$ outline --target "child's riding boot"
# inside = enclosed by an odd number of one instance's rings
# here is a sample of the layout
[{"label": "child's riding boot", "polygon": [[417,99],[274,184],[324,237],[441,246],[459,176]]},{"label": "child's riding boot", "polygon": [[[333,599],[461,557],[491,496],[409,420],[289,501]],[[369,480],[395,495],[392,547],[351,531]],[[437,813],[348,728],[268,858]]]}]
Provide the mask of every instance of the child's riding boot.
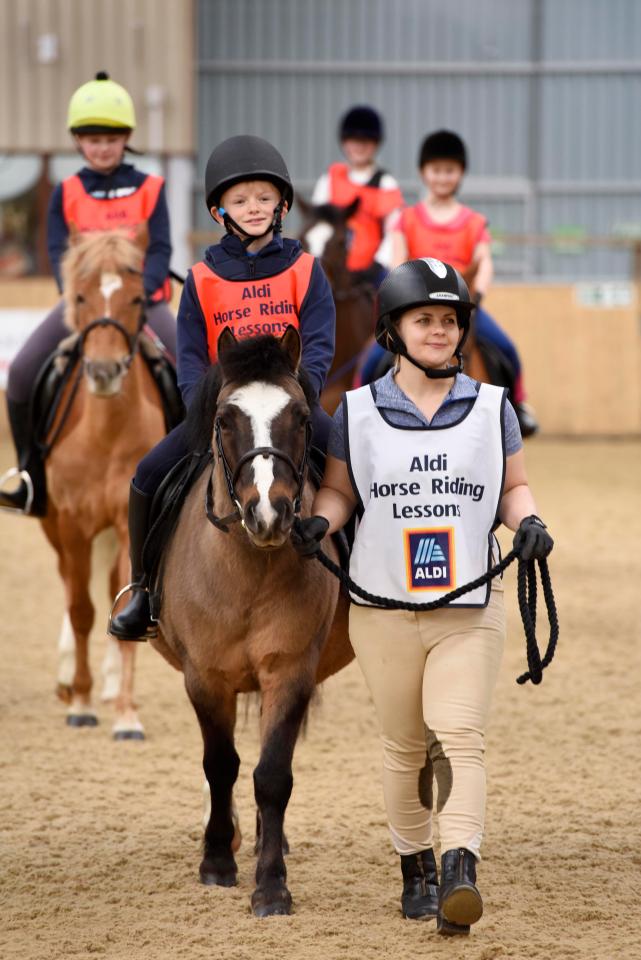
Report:
[{"label": "child's riding boot", "polygon": [[401,868],[403,877],[402,912],[405,918],[418,920],[435,918],[438,911],[438,885],[437,868],[433,849],[429,849],[421,852],[409,855],[401,855]]},{"label": "child's riding boot", "polygon": [[437,927],[438,932],[444,935],[469,934],[471,925],[480,919],[483,912],[482,898],[476,886],[476,859],[473,853],[463,847],[445,852],[441,859],[441,881],[439,892]]},{"label": "child's riding boot", "polygon": [[124,609],[116,616],[110,619],[107,633],[119,639],[134,641],[144,641],[157,635],[157,628],[150,615],[150,605],[147,580],[142,563],[143,549],[147,535],[150,508],[153,497],[138,490],[132,481],[130,486],[129,509],[128,517],[130,541],[130,553],[132,572],[132,583],[125,589],[131,589],[133,593],[132,598]]},{"label": "child's riding boot", "polygon": [[15,489],[6,491],[0,490],[0,507],[24,513],[28,515],[42,517],[46,515],[47,502],[45,469],[41,454],[34,443],[30,403],[18,403],[8,399],[7,407],[10,426],[18,459],[18,467],[7,471],[0,479],[0,487],[11,478],[20,477],[19,483]]}]

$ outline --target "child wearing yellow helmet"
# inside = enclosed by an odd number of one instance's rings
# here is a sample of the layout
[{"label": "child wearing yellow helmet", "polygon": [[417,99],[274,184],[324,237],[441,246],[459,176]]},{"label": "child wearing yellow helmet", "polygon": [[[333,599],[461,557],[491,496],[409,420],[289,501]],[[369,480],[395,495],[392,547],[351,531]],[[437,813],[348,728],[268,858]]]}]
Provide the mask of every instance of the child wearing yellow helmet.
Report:
[{"label": "child wearing yellow helmet", "polygon": [[[169,219],[163,178],[146,174],[122,160],[130,137],[136,126],[134,106],[129,93],[102,71],[94,79],[82,85],[74,92],[69,103],[67,126],[86,165],[54,188],[48,212],[47,235],[49,257],[58,288],[62,293],[61,260],[67,248],[71,227],[81,232],[135,227],[142,222],[148,223],[149,239],[144,268],[145,288],[148,300],[147,321],[173,357],[176,352],[176,322],[167,302],[170,295],[168,279],[171,250]],[[30,513],[41,517],[47,511],[44,466],[34,441],[30,410],[31,392],[42,364],[68,333],[63,320],[64,306],[62,299],[23,345],[9,368],[7,391],[8,414],[20,468],[29,474],[35,490]],[[24,511],[27,501],[27,486],[23,481],[16,491],[0,493],[0,506]]]}]

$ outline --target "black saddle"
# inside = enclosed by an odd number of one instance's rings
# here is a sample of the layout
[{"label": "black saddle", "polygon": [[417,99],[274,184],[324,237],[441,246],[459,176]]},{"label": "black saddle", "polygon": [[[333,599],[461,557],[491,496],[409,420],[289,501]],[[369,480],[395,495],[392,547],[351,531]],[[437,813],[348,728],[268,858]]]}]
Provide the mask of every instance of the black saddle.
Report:
[{"label": "black saddle", "polygon": [[[46,360],[39,371],[31,394],[31,419],[36,443],[43,457],[47,456],[56,438],[50,439],[51,429],[59,410],[64,388],[71,380],[74,392],[80,381],[81,372],[78,363],[80,359],[80,336],[73,334],[60,343],[58,347]],[[175,367],[168,355],[160,348],[156,340],[144,333],[139,338],[140,351],[157,385],[162,401],[167,433],[184,419],[184,409],[177,383]]]}]

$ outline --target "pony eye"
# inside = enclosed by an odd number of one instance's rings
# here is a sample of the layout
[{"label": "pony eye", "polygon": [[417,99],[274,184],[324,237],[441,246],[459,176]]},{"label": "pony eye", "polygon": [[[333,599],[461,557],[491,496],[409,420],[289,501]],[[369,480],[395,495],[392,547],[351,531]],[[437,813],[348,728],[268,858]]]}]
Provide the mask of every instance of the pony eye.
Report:
[{"label": "pony eye", "polygon": [[142,296],[138,296],[134,298],[133,298],[131,302],[132,305],[138,305],[143,303],[143,299]]},{"label": "pony eye", "polygon": [[81,304],[85,303],[85,298],[81,294],[77,294],[76,298],[76,302],[77,304]]}]

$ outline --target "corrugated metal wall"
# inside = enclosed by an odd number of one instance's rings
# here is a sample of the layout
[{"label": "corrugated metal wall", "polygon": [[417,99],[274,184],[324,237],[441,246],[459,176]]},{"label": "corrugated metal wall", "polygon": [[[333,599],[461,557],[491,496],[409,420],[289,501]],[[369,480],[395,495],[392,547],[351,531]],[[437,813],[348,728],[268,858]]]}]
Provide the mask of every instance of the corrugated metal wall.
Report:
[{"label": "corrugated metal wall", "polygon": [[66,129],[66,106],[74,89],[94,76],[97,70],[105,69],[134,96],[138,125],[133,143],[141,149],[161,153],[191,153],[193,149],[193,48],[194,6],[192,0],[13,0],[0,0],[0,152],[54,152],[72,149]]},{"label": "corrugated metal wall", "polygon": [[[339,114],[356,102],[371,103],[383,112],[388,130],[381,162],[400,179],[408,203],[417,200],[420,187],[414,161],[424,134],[443,125],[457,130],[469,144],[470,168],[462,198],[487,213],[496,234],[558,235],[558,248],[497,243],[497,272],[504,277],[608,277],[629,275],[629,252],[583,246],[581,234],[641,233],[641,4],[636,0],[376,0],[198,0],[198,175],[200,179],[210,148],[225,137],[242,131],[264,136],[281,147],[299,191],[309,194],[318,175],[338,154],[335,132]],[[210,226],[199,196],[195,206],[200,227]]]}]

